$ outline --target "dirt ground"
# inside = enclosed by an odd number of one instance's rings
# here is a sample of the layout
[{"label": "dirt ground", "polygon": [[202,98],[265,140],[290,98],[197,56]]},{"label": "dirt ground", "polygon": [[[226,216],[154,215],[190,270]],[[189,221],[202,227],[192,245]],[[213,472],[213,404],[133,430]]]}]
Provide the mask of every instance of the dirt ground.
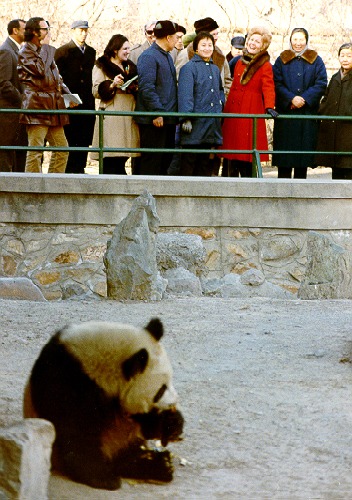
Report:
[{"label": "dirt ground", "polygon": [[124,481],[121,489],[116,492],[97,490],[71,482],[59,476],[51,476],[49,500],[162,499],[324,499],[328,500],[352,498],[352,437],[351,433],[352,369],[351,363],[352,301],[288,301],[260,299],[181,298],[152,303],[123,303],[111,301],[73,301],[41,303],[21,301],[0,301],[1,339],[0,425],[8,425],[21,418],[22,390],[32,365],[41,348],[53,331],[67,323],[95,319],[128,322],[137,325],[145,325],[151,317],[159,316],[164,323],[166,332],[164,340],[174,368],[175,385],[179,393],[185,421],[184,440],[168,447],[174,452],[175,473],[173,482],[167,485],[150,484]]}]

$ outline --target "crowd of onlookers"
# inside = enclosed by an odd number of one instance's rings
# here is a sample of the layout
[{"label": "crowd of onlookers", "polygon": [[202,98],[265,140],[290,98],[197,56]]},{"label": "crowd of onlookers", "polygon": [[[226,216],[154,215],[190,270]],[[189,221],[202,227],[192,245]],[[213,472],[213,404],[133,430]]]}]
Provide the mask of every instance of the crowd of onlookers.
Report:
[{"label": "crowd of onlookers", "polygon": [[[57,49],[50,44],[50,24],[43,17],[34,17],[26,21],[17,18],[8,24],[8,37],[0,48],[0,108],[19,108],[39,111],[35,113],[1,113],[0,128],[0,145],[44,147],[46,143],[53,147],[98,147],[101,143],[101,122],[103,129],[103,174],[126,174],[126,162],[131,159],[132,174],[155,175],[209,176],[214,175],[252,177],[252,149],[260,151],[260,161],[269,161],[269,151],[265,118],[258,118],[254,141],[253,119],[247,115],[255,114],[274,119],[272,161],[280,178],[306,178],[308,167],[331,166],[333,179],[352,179],[352,43],[343,43],[337,53],[340,69],[328,80],[325,65],[318,53],[309,47],[309,34],[305,28],[292,29],[288,48],[271,64],[269,51],[272,35],[265,26],[253,26],[245,36],[237,34],[231,39],[231,51],[225,55],[217,45],[219,30],[217,22],[209,16],[194,22],[194,32],[188,34],[184,27],[169,20],[149,21],[144,25],[145,41],[132,47],[124,34],[113,34],[100,57],[86,41],[89,29],[88,21],[74,21],[71,26],[71,40]],[[43,150],[14,150],[0,150],[0,171],[42,172]],[[52,173],[84,173],[88,151],[53,150],[48,171]],[[101,110],[128,113],[123,115],[107,114],[101,121],[92,114],[62,112],[51,115],[50,110],[95,110],[97,101]],[[308,118],[314,115],[345,117],[345,119],[324,119]],[[97,159],[100,153],[90,152],[91,159]],[[228,113],[246,116],[228,118]],[[177,111],[180,116],[164,116]],[[151,149],[139,153],[136,148]]]}]

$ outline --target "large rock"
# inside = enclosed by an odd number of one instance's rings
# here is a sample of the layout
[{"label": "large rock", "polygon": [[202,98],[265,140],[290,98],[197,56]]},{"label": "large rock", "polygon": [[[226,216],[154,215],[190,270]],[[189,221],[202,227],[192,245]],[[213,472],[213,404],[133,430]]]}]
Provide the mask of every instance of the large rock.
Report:
[{"label": "large rock", "polygon": [[209,296],[216,296],[226,298],[240,298],[265,297],[279,299],[292,299],[296,297],[279,286],[264,280],[263,274],[258,270],[250,270],[242,275],[238,275],[233,273],[229,273],[220,279],[202,280],[203,294]]},{"label": "large rock", "polygon": [[0,279],[0,298],[2,299],[25,300],[42,301],[46,300],[38,286],[35,285],[30,279],[21,277],[22,278],[9,278],[5,277]]},{"label": "large rock", "polygon": [[305,275],[298,292],[298,297],[302,299],[352,299],[352,252],[346,250],[334,243],[328,237],[316,232],[312,231],[308,233],[307,246],[307,253],[308,261]]},{"label": "large rock", "polygon": [[55,437],[55,433],[54,426],[48,421],[41,419],[26,419],[11,427],[0,429],[0,499],[35,500],[45,500],[48,498],[47,491],[50,473],[52,444]]},{"label": "large rock", "polygon": [[200,279],[192,273],[186,269],[179,267],[177,268],[170,269],[165,272],[165,277],[168,283],[167,285],[166,292],[172,295],[202,296],[202,289]]},{"label": "large rock", "polygon": [[157,236],[157,259],[158,267],[162,274],[168,269],[183,268],[198,276],[206,275],[208,271],[205,263],[206,259],[206,253],[201,236],[193,234],[175,233],[159,233]]},{"label": "large rock", "polygon": [[104,258],[107,278],[107,294],[109,298],[120,300],[157,300],[161,299],[156,256],[156,233],[159,227],[159,218],[157,214],[155,200],[149,192],[145,191],[134,202],[128,215],[115,228],[112,239],[108,241],[107,248]]}]

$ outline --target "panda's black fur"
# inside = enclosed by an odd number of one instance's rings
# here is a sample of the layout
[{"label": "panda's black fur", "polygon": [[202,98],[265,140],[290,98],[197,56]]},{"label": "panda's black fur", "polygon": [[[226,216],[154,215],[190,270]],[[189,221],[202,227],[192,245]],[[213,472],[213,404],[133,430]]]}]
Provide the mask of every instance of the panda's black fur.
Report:
[{"label": "panda's black fur", "polygon": [[[173,468],[169,450],[160,451],[147,449],[144,445],[147,439],[160,439],[164,446],[170,441],[179,439],[183,429],[183,418],[175,403],[158,409],[159,403],[168,389],[166,383],[162,384],[152,397],[147,396],[148,402],[152,399],[147,411],[142,411],[132,414],[128,412],[124,406],[123,396],[116,394],[109,394],[89,375],[82,361],[84,352],[79,359],[69,351],[70,341],[62,341],[64,329],[55,334],[44,347],[35,363],[25,392],[24,403],[24,416],[44,418],[54,423],[56,433],[52,461],[54,468],[74,480],[94,487],[112,490],[120,488],[120,477],[167,482],[172,480]],[[146,345],[124,360],[116,359],[121,365],[122,388],[126,383],[131,387],[136,384],[143,373],[147,375],[151,360],[151,348],[146,337]],[[157,319],[153,319],[140,333],[151,337],[151,341],[158,344],[163,332],[162,323]],[[116,324],[116,335],[124,336],[124,325]],[[100,332],[98,327],[95,340],[99,341]],[[156,368],[160,369],[156,356]]]}]

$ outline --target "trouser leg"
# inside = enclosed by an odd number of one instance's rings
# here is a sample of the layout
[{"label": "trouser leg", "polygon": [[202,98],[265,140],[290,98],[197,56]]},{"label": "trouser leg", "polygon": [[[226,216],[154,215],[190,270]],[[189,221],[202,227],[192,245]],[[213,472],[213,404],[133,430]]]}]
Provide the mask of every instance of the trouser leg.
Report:
[{"label": "trouser leg", "polygon": [[104,157],[103,160],[103,174],[112,175],[126,175],[125,164],[128,159],[128,157]]},{"label": "trouser leg", "polygon": [[[68,158],[68,151],[53,151],[52,153],[48,171],[48,173],[65,173],[66,166]],[[56,147],[67,147],[68,143],[65,135],[63,126],[59,126],[57,127],[48,127],[47,139],[50,145]]]},{"label": "trouser leg", "polygon": [[352,180],[352,168],[332,168],[332,179],[335,180]]},{"label": "trouser leg", "polygon": [[297,179],[306,179],[307,177],[307,167],[299,168],[296,167],[293,169],[294,173],[294,178]]},{"label": "trouser leg", "polygon": [[288,167],[280,167],[279,165],[278,170],[278,178],[291,178],[292,176],[292,168]]},{"label": "trouser leg", "polygon": [[[44,146],[45,137],[46,137],[49,127],[45,125],[27,125],[28,143],[29,146]],[[42,173],[41,163],[42,155],[42,151],[27,151],[25,170],[25,172],[32,173]]]}]

